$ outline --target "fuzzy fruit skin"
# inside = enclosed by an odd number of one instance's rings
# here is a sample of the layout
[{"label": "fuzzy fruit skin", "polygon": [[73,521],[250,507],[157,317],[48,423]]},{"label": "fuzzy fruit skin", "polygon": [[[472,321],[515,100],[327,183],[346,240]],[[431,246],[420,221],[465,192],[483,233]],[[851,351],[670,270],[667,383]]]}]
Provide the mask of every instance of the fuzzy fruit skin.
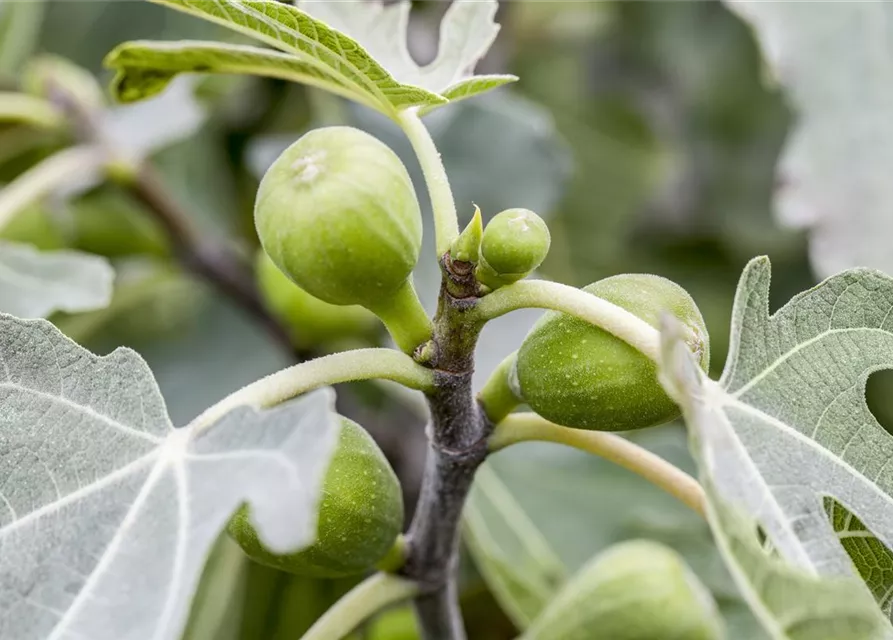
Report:
[{"label": "fuzzy fruit skin", "polygon": [[357,305],[343,306],[333,305],[312,296],[292,282],[272,261],[262,249],[256,258],[256,278],[265,304],[270,311],[289,331],[293,344],[300,348],[308,348],[333,345],[350,339],[372,340],[380,324],[376,317],[366,309]]},{"label": "fuzzy fruit skin", "polygon": [[[580,319],[556,312],[550,312],[543,317],[527,336],[518,353],[514,373],[518,393],[537,413],[551,421],[568,427],[606,431],[619,431],[643,428],[663,423],[678,417],[680,410],[666,394],[658,380],[655,364],[636,349],[613,335]],[[699,338],[694,350],[705,372],[709,364],[709,338],[702,316],[690,295],[678,285],[662,277],[645,274],[621,274],[588,285],[584,290],[628,310],[657,329],[664,309],[673,314]]]},{"label": "fuzzy fruit skin", "polygon": [[263,247],[279,268],[308,293],[328,303],[340,305],[357,304],[375,308],[383,298],[391,297],[406,281],[418,259],[422,237],[421,215],[410,177],[396,154],[371,135],[350,127],[339,126],[312,130],[286,149],[268,170],[260,184],[255,205],[255,224]]},{"label": "fuzzy fruit skin", "polygon": [[325,479],[317,526],[317,539],[313,544],[296,553],[281,555],[273,553],[262,545],[250,521],[248,507],[242,507],[230,521],[228,531],[249,557],[259,563],[292,573],[306,576],[332,578],[360,573],[370,568],[389,552],[402,528],[404,516],[402,494],[398,479],[383,454],[369,434],[355,422],[342,417],[339,442]]},{"label": "fuzzy fruit skin", "polygon": [[646,540],[634,540],[615,545],[597,556],[580,570],[565,586],[524,635],[523,640],[711,640],[723,639],[723,626],[712,597],[677,554],[666,546]]},{"label": "fuzzy fruit skin", "polygon": [[540,265],[546,257],[550,247],[551,239],[549,230],[542,218],[532,211],[519,208],[503,210],[492,218],[485,228],[481,243],[478,279],[491,288],[507,285],[523,278]]}]

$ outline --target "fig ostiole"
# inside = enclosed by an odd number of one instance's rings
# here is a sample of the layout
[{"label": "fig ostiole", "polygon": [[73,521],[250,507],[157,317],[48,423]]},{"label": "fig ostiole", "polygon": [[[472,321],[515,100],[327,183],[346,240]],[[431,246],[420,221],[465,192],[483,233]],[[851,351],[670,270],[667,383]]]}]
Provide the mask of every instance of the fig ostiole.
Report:
[{"label": "fig ostiole", "polygon": [[724,637],[724,625],[712,596],[675,551],[659,543],[645,540],[634,540],[617,544],[602,552],[582,568],[560,591],[522,637],[523,640],[665,640],[672,638],[683,640],[719,640]]},{"label": "fig ostiole", "polygon": [[551,240],[549,230],[542,218],[532,211],[525,209],[516,208],[503,211],[495,215],[484,228],[480,249],[480,257],[476,272],[477,279],[491,290],[513,283],[525,277],[540,265],[547,256]]},{"label": "fig ostiole", "polygon": [[409,174],[395,153],[376,138],[355,128],[338,126],[311,130],[283,152],[265,174],[258,189],[254,217],[260,241],[270,258],[289,278],[310,295],[333,305],[362,305],[380,316],[402,350],[411,351],[430,337],[432,327],[411,283],[411,273],[419,257],[422,237],[421,214]]},{"label": "fig ostiole", "polygon": [[335,306],[311,295],[292,282],[272,261],[264,251],[259,250],[256,261],[256,278],[265,306],[289,332],[293,345],[299,348],[333,347],[345,345],[353,341],[364,343],[372,342],[381,325],[376,317],[368,310],[358,305]]},{"label": "fig ostiole", "polygon": [[369,434],[357,423],[342,417],[339,441],[325,478],[318,514],[316,540],[309,546],[291,554],[276,554],[264,547],[251,521],[250,507],[244,505],[229,522],[228,531],[249,557],[259,563],[295,574],[317,577],[340,577],[364,572],[389,557],[403,527],[404,512],[401,488],[398,479],[383,454]]},{"label": "fig ostiole", "polygon": [[[518,352],[512,379],[519,395],[534,411],[552,422],[569,427],[609,431],[620,431],[643,428],[667,422],[679,416],[680,410],[668,396],[659,382],[655,362],[619,338],[583,320],[557,312],[549,312],[532,328]],[[691,296],[679,285],[662,277],[645,274],[623,274],[601,280],[584,288],[587,292],[620,306],[656,328],[664,311],[671,313],[692,333],[690,346],[703,370],[707,370],[709,363],[709,338],[702,316]]]}]

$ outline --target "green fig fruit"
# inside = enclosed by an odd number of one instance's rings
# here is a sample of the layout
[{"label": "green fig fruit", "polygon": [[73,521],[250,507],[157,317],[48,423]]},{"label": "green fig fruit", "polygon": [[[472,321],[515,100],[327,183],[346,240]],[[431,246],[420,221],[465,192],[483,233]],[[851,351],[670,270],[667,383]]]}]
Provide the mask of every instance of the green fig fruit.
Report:
[{"label": "green fig fruit", "polygon": [[421,215],[410,177],[396,154],[371,135],[350,127],[339,126],[316,129],[306,134],[282,153],[266,173],[258,190],[255,212],[257,230],[264,248],[280,269],[312,296],[337,305],[357,304],[374,308],[382,297],[393,296],[406,282],[418,259],[422,236]]},{"label": "green fig fruit", "polygon": [[634,540],[615,545],[597,556],[580,570],[561,590],[522,637],[523,640],[669,640],[718,640],[724,637],[724,626],[711,595],[676,552],[666,546],[646,540]]},{"label": "green fig fruit", "polygon": [[292,573],[316,577],[340,577],[363,572],[388,555],[402,529],[404,514],[400,484],[384,455],[367,432],[355,422],[342,417],[339,442],[325,478],[317,523],[317,539],[309,546],[292,554],[275,554],[263,546],[250,520],[250,508],[243,506],[230,521],[228,531],[249,557],[259,563]]},{"label": "green fig fruit", "polygon": [[[658,380],[656,366],[651,360],[621,339],[580,319],[556,312],[549,312],[533,327],[518,352],[513,377],[517,394],[535,411],[550,421],[569,427],[609,431],[619,431],[642,428],[666,422],[678,417],[680,410],[667,395]],[[709,363],[709,338],[702,316],[690,295],[678,285],[662,277],[644,274],[624,274],[601,280],[584,288],[588,292],[624,308],[657,329],[664,310],[676,316],[692,333],[691,347],[705,372]]]},{"label": "green fig fruit", "polygon": [[509,284],[525,277],[542,263],[549,251],[551,239],[548,228],[543,220],[535,213],[526,209],[515,208],[503,211],[494,216],[485,227],[481,243],[480,260],[476,274],[479,281],[493,289]]},{"label": "green fig fruit", "polygon": [[294,345],[300,348],[336,345],[348,340],[357,339],[366,342],[372,341],[381,325],[371,312],[358,305],[339,306],[330,304],[312,296],[292,282],[261,249],[256,258],[256,277],[263,300],[268,309],[289,331]]}]

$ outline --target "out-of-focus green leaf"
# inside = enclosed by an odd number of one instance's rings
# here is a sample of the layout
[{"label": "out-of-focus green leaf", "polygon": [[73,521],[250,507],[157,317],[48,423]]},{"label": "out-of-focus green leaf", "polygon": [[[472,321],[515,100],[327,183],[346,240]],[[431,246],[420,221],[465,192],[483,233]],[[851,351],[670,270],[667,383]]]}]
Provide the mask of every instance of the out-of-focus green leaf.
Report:
[{"label": "out-of-focus green leaf", "polygon": [[477,471],[474,484],[464,511],[463,537],[470,550],[476,565],[500,604],[519,629],[526,629],[554,597],[566,579],[566,568],[537,528],[496,474],[485,464]]},{"label": "out-of-focus green leaf", "polygon": [[59,151],[19,176],[12,183],[0,188],[0,229],[25,208],[52,193],[65,192],[77,192],[95,184],[100,177],[102,168],[107,159],[105,151],[97,146],[78,146]]},{"label": "out-of-focus green leaf", "polygon": [[22,318],[42,318],[57,310],[73,312],[90,310],[107,305],[111,298],[114,273],[107,261],[99,257],[79,252],[63,250],[42,253],[31,246],[0,241],[0,311]]},{"label": "out-of-focus green leaf", "polygon": [[25,60],[29,57],[36,47],[45,9],[44,0],[30,0],[26,1],[10,0],[0,0],[0,76],[13,76],[21,67]]},{"label": "out-of-focus green leaf", "polygon": [[867,266],[893,272],[893,259],[886,240],[893,228],[890,207],[893,191],[889,177],[893,169],[893,125],[889,119],[893,97],[893,37],[887,24],[893,19],[893,7],[887,3],[832,3],[820,6],[809,3],[757,3],[727,0],[727,4],[754,27],[774,79],[783,85],[797,112],[797,125],[789,140],[776,172],[779,186],[774,205],[780,221],[790,226],[809,229],[811,262],[819,275],[825,277],[850,267]]},{"label": "out-of-focus green leaf", "polygon": [[63,122],[61,115],[48,101],[25,94],[12,92],[0,92],[0,123],[25,124],[38,127],[55,128]]},{"label": "out-of-focus green leaf", "polygon": [[[246,583],[241,623],[236,637],[242,640],[295,640],[301,637],[313,624],[322,615],[342,596],[361,581],[362,576],[333,579],[319,579],[290,574],[249,561],[248,575]],[[345,640],[358,640],[354,634]]]},{"label": "out-of-focus green leaf", "polygon": [[242,602],[245,596],[250,561],[241,549],[229,536],[224,534],[220,536],[212,550],[204,569],[198,588],[192,602],[190,617],[181,640],[238,640],[243,611]]},{"label": "out-of-focus green leaf", "polygon": [[[641,478],[608,462],[568,448],[544,443],[526,443],[509,447],[490,458],[487,465],[497,476],[563,563],[568,573],[574,573],[596,553],[617,542],[634,538],[646,538],[664,543],[681,554],[716,598],[734,640],[764,640],[765,636],[741,600],[716,550],[707,527],[701,518]],[[685,470],[693,471],[693,463],[687,451],[684,432],[674,425],[629,434],[629,438]],[[505,543],[507,551],[513,549],[513,537],[503,534],[496,541]]]},{"label": "out-of-focus green leaf", "polygon": [[[355,41],[291,5],[270,0],[152,0],[158,3],[202,18],[257,39],[282,51],[293,60],[292,70],[303,69],[301,76],[314,78],[313,84],[331,89],[389,115],[394,115],[399,108],[444,102],[445,98],[421,88],[399,83]],[[115,86],[119,99],[133,101],[157,94],[176,73],[177,58],[168,58],[161,74],[148,72],[145,64],[135,64],[139,57],[146,55],[158,56],[158,51],[147,49],[145,42],[123,44],[108,57],[108,64],[119,70]],[[274,65],[274,69],[282,69],[282,61],[275,56],[264,58],[254,56],[252,64]],[[203,64],[212,68],[222,59],[219,49],[214,59],[205,58]],[[180,71],[195,71],[187,57]],[[234,60],[230,55],[227,65]]]}]

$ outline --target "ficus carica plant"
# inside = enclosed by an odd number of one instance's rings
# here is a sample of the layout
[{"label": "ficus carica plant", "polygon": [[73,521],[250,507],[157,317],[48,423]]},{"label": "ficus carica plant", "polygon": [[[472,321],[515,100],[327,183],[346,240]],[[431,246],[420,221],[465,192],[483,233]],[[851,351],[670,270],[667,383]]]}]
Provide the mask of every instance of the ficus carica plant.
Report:
[{"label": "ficus carica plant", "polygon": [[[407,54],[408,2],[279,2],[272,0],[151,0],[227,28],[267,46],[197,41],[124,43],[107,56],[117,100],[130,103],[162,94],[177,75],[197,73],[252,74],[303,83],[379,112],[405,132],[423,172],[425,192],[419,193],[400,157],[376,136],[349,126],[321,127],[299,136],[268,168],[257,190],[253,215],[261,252],[255,259],[256,291],[291,341],[333,345],[384,326],[394,346],[339,351],[283,369],[226,397],[181,428],[173,428],[151,372],[140,357],[124,348],[97,358],[44,321],[0,315],[0,467],[3,479],[0,506],[0,638],[175,639],[183,632],[205,559],[222,532],[254,562],[300,576],[357,579],[357,585],[314,623],[304,640],[342,639],[390,605],[411,601],[419,632],[425,640],[461,640],[466,636],[458,601],[457,575],[464,506],[485,475],[487,456],[521,442],[544,441],[576,447],[637,473],[706,519],[729,576],[766,638],[798,640],[866,640],[892,637],[890,595],[893,591],[893,441],[866,408],[863,389],[870,372],[893,366],[893,279],[865,268],[841,272],[769,314],[769,262],[759,257],[745,267],[734,303],[730,353],[720,380],[709,379],[710,336],[696,302],[680,285],[656,274],[620,273],[579,288],[536,277],[554,242],[546,222],[522,202],[504,211],[481,211],[469,202],[457,202],[424,117],[517,80],[509,75],[473,75],[475,65],[497,36],[496,1],[455,1],[444,14],[439,55],[421,68]],[[523,638],[531,640],[719,640],[730,636],[713,594],[676,550],[639,538],[603,549],[569,579],[547,569],[543,554],[529,554],[526,565],[484,559],[480,571]],[[426,464],[415,512],[406,527],[401,483],[364,426],[334,412],[332,384],[385,379],[424,395],[429,415]],[[476,345],[487,322],[522,308],[542,309],[543,316],[480,388],[473,387]],[[686,422],[698,479],[639,446],[625,434],[681,418]],[[440,266],[436,313],[425,313],[412,275],[420,260]],[[125,184],[140,184],[144,170],[126,157],[99,154],[96,160]],[[423,210],[433,211],[434,253],[422,251]],[[47,118],[66,118],[49,97]],[[461,229],[457,209],[474,215]]]}]

